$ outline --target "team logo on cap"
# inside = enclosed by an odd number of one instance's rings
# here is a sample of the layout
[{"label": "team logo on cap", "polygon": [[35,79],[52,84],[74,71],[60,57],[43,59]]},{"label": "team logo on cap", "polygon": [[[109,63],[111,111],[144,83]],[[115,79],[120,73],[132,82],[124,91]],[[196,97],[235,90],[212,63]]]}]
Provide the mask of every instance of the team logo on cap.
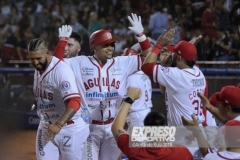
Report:
[{"label": "team logo on cap", "polygon": [[70,83],[67,81],[63,81],[61,84],[62,90],[65,91],[69,89],[70,87]]},{"label": "team logo on cap", "polygon": [[108,39],[112,39],[112,37],[111,33],[107,33],[106,36],[107,34]]},{"label": "team logo on cap", "polygon": [[178,53],[181,54],[181,51],[179,49]]}]

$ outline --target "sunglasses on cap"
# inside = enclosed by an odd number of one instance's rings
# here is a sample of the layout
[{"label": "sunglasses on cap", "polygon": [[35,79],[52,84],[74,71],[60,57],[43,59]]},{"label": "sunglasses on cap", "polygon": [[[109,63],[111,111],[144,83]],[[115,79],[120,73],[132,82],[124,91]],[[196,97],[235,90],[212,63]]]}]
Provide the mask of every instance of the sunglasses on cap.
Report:
[{"label": "sunglasses on cap", "polygon": [[114,48],[115,48],[115,43],[109,43],[102,45],[105,47],[109,47],[110,46]]}]

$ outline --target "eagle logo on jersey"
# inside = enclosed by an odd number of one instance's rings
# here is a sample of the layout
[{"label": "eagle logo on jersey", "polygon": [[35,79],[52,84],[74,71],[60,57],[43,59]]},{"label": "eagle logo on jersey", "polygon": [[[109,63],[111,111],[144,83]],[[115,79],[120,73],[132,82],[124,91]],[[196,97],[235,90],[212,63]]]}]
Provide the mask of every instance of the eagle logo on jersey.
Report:
[{"label": "eagle logo on jersey", "polygon": [[162,72],[164,73],[168,73],[169,72],[169,68],[167,67],[161,67]]},{"label": "eagle logo on jersey", "polygon": [[65,91],[69,89],[70,87],[70,83],[67,81],[63,81],[61,84],[62,90]]}]

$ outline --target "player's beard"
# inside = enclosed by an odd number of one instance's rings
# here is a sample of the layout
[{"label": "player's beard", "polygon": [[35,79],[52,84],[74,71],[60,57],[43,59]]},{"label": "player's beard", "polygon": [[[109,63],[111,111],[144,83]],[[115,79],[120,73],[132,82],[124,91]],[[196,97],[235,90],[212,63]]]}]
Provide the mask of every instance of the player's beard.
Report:
[{"label": "player's beard", "polygon": [[175,56],[173,56],[172,63],[171,62],[171,67],[177,67],[177,57]]},{"label": "player's beard", "polygon": [[77,49],[69,55],[70,57],[68,58],[75,57],[78,55],[78,50]]},{"label": "player's beard", "polygon": [[44,62],[45,63],[39,63],[41,64],[41,68],[36,68],[35,66],[36,70],[41,71],[42,71],[46,70],[48,62],[47,60],[47,56]]}]

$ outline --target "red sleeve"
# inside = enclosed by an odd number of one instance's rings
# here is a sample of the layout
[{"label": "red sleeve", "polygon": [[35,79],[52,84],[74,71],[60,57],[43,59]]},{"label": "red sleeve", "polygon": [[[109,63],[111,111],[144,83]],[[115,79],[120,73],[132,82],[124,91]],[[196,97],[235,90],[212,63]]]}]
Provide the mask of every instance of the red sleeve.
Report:
[{"label": "red sleeve", "polygon": [[80,107],[80,97],[72,97],[74,98],[70,98],[67,102],[67,108],[71,108],[75,110],[76,111],[78,111]]},{"label": "red sleeve", "polygon": [[[175,144],[177,145],[173,145],[174,150],[175,148],[175,153],[177,152],[177,154],[174,154],[171,156],[171,159],[179,159],[179,157],[184,156],[184,160],[194,160],[194,159],[191,153],[188,149],[189,148],[184,147],[186,146]],[[175,157],[177,158],[174,158]]]},{"label": "red sleeve", "polygon": [[153,79],[153,73],[154,67],[156,64],[156,62],[151,62],[153,63],[149,63],[143,64],[141,68],[144,73],[151,79]]},{"label": "red sleeve", "polygon": [[134,155],[139,154],[139,152],[138,148],[130,148],[129,145],[129,135],[124,133],[124,134],[119,135],[117,139],[117,144],[120,150],[130,159],[130,158],[136,156]]},{"label": "red sleeve", "polygon": [[58,43],[53,54],[53,56],[57,57],[58,59],[63,60],[63,58],[65,47],[67,43],[67,39],[63,38],[64,39],[61,38]]}]

